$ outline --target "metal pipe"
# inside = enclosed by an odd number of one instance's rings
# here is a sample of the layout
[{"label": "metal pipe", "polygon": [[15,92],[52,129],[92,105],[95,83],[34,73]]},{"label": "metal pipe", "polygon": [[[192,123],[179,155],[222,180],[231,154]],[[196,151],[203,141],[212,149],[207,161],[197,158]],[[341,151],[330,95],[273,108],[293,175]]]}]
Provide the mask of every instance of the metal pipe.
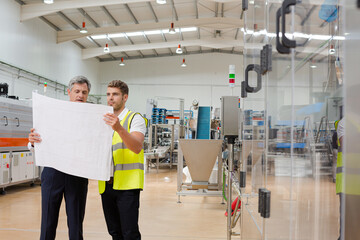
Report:
[{"label": "metal pipe", "polygon": [[170,153],[170,169],[172,168],[174,151],[174,143],[175,127],[172,123],[171,128],[171,138]]},{"label": "metal pipe", "polygon": [[180,194],[179,194],[182,190],[182,185],[183,167],[183,155],[182,150],[179,142],[178,151],[178,155],[177,172],[177,183],[178,199],[177,203],[181,203],[180,198]]},{"label": "metal pipe", "polygon": [[228,187],[227,206],[227,214],[228,212],[227,221],[227,239],[230,240],[231,240],[232,231],[231,222],[231,215],[232,211],[231,207],[232,191],[232,180],[233,166],[234,144],[227,144],[229,145],[229,149],[228,168],[228,173],[229,171],[228,178]]},{"label": "metal pipe", "polygon": [[217,162],[218,160],[218,174],[217,178],[218,186],[218,191],[221,191],[222,189],[222,168],[223,170],[222,161],[222,150],[219,151]]},{"label": "metal pipe", "polygon": [[[25,79],[38,84],[42,84],[44,83],[39,81],[44,79],[44,82],[51,83],[55,85],[55,86],[48,84],[48,87],[52,87],[55,91],[59,90],[63,90],[64,95],[68,95],[66,90],[68,86],[51,79],[42,76],[31,72],[26,70],[7,63],[2,61],[0,61],[0,65],[3,65],[9,68],[11,68],[17,70],[18,72],[17,74],[10,71],[8,71],[4,69],[0,69],[0,71],[13,75],[15,75],[18,79],[20,78]],[[107,96],[105,95],[97,95],[89,94],[89,97],[93,97],[97,100],[98,104],[101,97],[102,96]],[[23,73],[34,77],[39,79],[37,80],[20,74]],[[57,86],[60,85],[60,87]]]},{"label": "metal pipe", "polygon": [[180,110],[179,114],[180,126],[180,136],[178,137],[183,138],[184,138],[184,99],[180,99]]},{"label": "metal pipe", "polygon": [[236,206],[235,207],[233,216],[231,226],[231,228],[234,228],[237,222],[239,214],[237,217],[237,212],[239,208],[240,198],[241,197],[238,197],[236,202]]}]

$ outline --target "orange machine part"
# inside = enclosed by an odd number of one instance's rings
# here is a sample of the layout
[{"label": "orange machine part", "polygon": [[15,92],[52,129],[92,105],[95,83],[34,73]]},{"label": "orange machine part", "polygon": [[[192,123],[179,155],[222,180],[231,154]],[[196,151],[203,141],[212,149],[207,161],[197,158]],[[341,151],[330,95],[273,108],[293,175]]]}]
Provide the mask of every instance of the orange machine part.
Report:
[{"label": "orange machine part", "polygon": [[28,138],[0,138],[0,147],[12,147],[27,146],[28,142]]}]

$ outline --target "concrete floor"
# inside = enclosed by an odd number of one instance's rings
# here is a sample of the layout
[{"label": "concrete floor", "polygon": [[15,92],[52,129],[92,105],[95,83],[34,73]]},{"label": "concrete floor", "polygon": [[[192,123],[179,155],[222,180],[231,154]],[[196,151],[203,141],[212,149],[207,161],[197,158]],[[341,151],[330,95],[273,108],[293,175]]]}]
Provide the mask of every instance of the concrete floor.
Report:
[{"label": "concrete floor", "polygon": [[[221,204],[221,197],[194,197],[187,196],[181,198],[182,203],[177,203],[176,186],[176,170],[160,169],[157,175],[155,168],[145,175],[145,190],[141,193],[140,214],[140,231],[144,240],[190,240],[213,239],[222,240],[226,239],[226,218],[224,214],[226,206]],[[266,230],[269,240],[290,239],[312,239],[316,240],[323,239],[330,240],[337,239],[338,227],[338,198],[335,194],[335,185],[327,178],[315,180],[311,178],[296,178],[292,180],[287,177],[277,177],[269,176],[268,181],[268,189],[272,191],[271,206],[271,217],[266,222]],[[17,240],[22,239],[26,240],[39,239],[40,215],[40,186],[29,187],[29,183],[16,186],[8,187],[6,195],[0,197],[0,239],[9,240]],[[84,224],[84,240],[111,240],[107,232],[96,181],[90,181]],[[257,199],[249,199],[242,217],[243,231],[243,240],[262,239],[251,215],[253,216],[261,232],[265,221],[257,215]],[[65,210],[62,203],[57,234],[57,239],[68,239]],[[251,179],[247,179],[248,185],[247,192],[250,192]],[[239,224],[234,230],[240,232]],[[240,237],[234,237],[231,239],[240,239]]]},{"label": "concrete floor", "polygon": [[[176,170],[160,169],[158,175],[155,169],[151,169],[146,175],[145,190],[141,193],[140,212],[140,231],[144,240],[156,240],[167,239],[177,240],[184,239],[188,240],[211,239],[226,239],[226,218],[224,217],[225,205],[221,205],[221,198],[217,197],[182,197],[182,203],[177,204],[176,185]],[[29,187],[29,183],[16,186],[8,187],[6,195],[0,197],[0,239],[9,240],[31,240],[39,239],[39,235],[40,221],[41,217],[40,212],[41,201],[40,196],[40,187],[37,183],[34,187]],[[107,232],[96,181],[89,181],[89,186],[84,225],[84,239],[89,240],[110,240],[111,238]],[[68,239],[67,234],[66,215],[63,201],[60,213],[59,222],[57,230],[57,239],[62,240]]]}]

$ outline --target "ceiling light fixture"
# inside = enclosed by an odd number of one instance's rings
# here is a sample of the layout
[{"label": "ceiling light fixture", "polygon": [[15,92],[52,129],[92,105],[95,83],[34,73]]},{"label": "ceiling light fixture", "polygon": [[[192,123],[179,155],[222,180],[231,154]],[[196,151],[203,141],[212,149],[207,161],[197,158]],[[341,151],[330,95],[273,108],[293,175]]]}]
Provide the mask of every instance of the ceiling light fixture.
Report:
[{"label": "ceiling light fixture", "polygon": [[318,67],[314,64],[316,63],[315,60],[311,60],[310,62],[309,60],[309,64],[310,68],[314,69]]},{"label": "ceiling light fixture", "polygon": [[176,50],[177,55],[178,54],[182,54],[183,52],[180,44],[179,44],[177,49]]},{"label": "ceiling light fixture", "polygon": [[171,34],[175,34],[176,32],[174,26],[174,4],[171,5],[173,5],[172,8],[172,20],[170,26],[169,33]]},{"label": "ceiling light fixture", "polygon": [[104,53],[109,53],[110,51],[110,49],[108,44],[107,42],[104,49]]},{"label": "ceiling light fixture", "polygon": [[52,0],[44,0],[43,2],[46,4],[53,4],[54,1]]},{"label": "ceiling light fixture", "polygon": [[169,31],[170,34],[175,34],[176,32],[174,27],[174,23],[172,21]]},{"label": "ceiling light fixture", "polygon": [[82,28],[80,29],[80,33],[83,33],[84,34],[88,32],[85,26],[85,22],[82,22]]},{"label": "ceiling light fixture", "polygon": [[125,66],[124,60],[123,57],[121,57],[121,61],[119,65],[120,66]]},{"label": "ceiling light fixture", "polygon": [[166,4],[166,0],[156,0],[156,3],[159,4]]},{"label": "ceiling light fixture", "polygon": [[317,65],[315,65],[315,61],[313,59],[310,63],[310,68],[314,69],[317,68]]},{"label": "ceiling light fixture", "polygon": [[185,62],[185,57],[182,62],[181,67],[186,67],[187,65]]},{"label": "ceiling light fixture", "polygon": [[[143,36],[144,32],[147,35],[159,35],[163,33],[169,33],[169,27],[168,29],[156,30],[147,31],[141,32],[128,32],[108,34],[94,35],[91,37],[96,40],[99,39],[106,39],[108,35],[109,38],[124,38],[126,34],[128,37],[137,36]],[[181,31],[182,33],[187,32],[193,32],[197,31],[197,27],[189,27],[185,28],[179,28],[174,30],[177,32]],[[274,32],[274,36],[276,37],[276,35]]]},{"label": "ceiling light fixture", "polygon": [[329,51],[330,56],[331,55],[335,54],[335,50],[333,45],[331,45]]}]

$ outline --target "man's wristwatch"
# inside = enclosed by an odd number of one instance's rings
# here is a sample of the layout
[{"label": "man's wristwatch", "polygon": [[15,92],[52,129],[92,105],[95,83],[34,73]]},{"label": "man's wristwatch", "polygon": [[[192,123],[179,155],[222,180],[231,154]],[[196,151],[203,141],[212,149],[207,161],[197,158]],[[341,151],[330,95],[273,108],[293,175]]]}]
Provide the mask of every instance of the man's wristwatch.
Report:
[{"label": "man's wristwatch", "polygon": [[30,144],[32,143],[30,142],[29,141],[27,146],[29,150],[30,150],[34,148],[34,145]]}]

